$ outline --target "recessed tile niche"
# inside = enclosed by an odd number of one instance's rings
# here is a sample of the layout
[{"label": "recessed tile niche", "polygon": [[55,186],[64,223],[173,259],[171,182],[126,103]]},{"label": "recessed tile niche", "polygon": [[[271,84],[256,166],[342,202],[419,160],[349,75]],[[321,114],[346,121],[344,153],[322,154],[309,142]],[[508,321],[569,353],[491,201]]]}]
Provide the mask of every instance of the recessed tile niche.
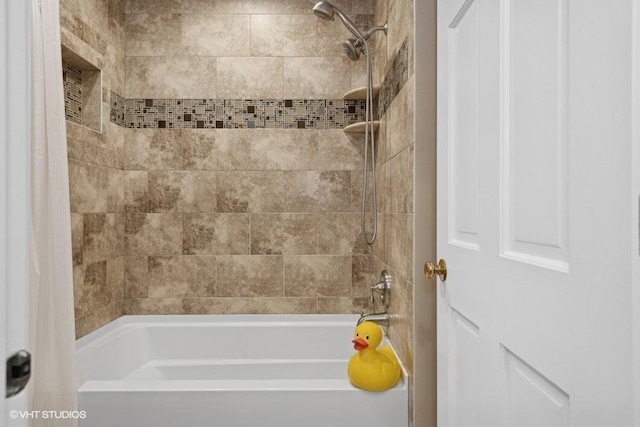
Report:
[{"label": "recessed tile niche", "polygon": [[98,67],[67,47],[62,45],[62,54],[63,80],[65,98],[65,113],[66,119],[85,127],[101,132],[102,127],[101,123],[102,93],[101,71]]}]

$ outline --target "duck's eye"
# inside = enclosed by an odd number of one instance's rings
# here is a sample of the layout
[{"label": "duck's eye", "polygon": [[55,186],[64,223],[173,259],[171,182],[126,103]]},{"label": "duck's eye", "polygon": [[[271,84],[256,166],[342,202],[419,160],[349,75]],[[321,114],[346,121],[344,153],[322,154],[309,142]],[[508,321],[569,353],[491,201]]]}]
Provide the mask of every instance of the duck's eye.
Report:
[{"label": "duck's eye", "polygon": [[356,337],[359,337],[359,335],[360,334],[356,333]]},{"label": "duck's eye", "polygon": [[369,336],[367,334],[365,337],[365,340],[369,340]]}]

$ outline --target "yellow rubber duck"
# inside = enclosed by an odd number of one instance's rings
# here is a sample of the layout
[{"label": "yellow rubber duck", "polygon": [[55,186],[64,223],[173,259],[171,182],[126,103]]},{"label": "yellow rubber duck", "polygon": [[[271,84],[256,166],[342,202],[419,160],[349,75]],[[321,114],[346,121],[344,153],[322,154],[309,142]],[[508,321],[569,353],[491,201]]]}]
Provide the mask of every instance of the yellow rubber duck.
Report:
[{"label": "yellow rubber duck", "polygon": [[377,349],[382,340],[382,329],[376,324],[366,320],[355,328],[354,349],[358,351],[350,359],[348,365],[348,375],[350,380],[353,385],[359,388],[370,391],[382,391],[387,390],[395,386],[401,378],[402,372],[396,357],[391,348],[387,346]]}]

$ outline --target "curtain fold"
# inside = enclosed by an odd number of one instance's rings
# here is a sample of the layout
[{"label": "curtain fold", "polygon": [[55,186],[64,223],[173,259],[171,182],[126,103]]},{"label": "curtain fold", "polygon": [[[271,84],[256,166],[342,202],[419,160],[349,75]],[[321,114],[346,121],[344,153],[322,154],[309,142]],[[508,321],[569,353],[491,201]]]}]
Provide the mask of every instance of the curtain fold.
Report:
[{"label": "curtain fold", "polygon": [[[75,331],[71,244],[70,208],[65,118],[58,0],[32,0],[33,19],[32,24],[32,225],[30,279],[30,347],[32,354],[32,376],[29,388],[30,410],[51,411],[77,411],[77,382],[75,368]],[[74,426],[78,423],[73,418],[45,419],[40,417],[31,420],[31,426]]]}]

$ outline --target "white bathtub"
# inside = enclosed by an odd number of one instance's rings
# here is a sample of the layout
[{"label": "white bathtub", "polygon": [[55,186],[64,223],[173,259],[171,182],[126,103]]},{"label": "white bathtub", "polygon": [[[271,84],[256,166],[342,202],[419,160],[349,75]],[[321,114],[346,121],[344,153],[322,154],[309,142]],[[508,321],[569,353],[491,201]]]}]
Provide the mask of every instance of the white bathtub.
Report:
[{"label": "white bathtub", "polygon": [[346,373],[347,361],[354,351],[351,342],[357,316],[349,315],[226,315],[222,316],[124,316],[77,341],[77,362],[80,381],[79,406],[87,415],[79,424],[83,427],[342,427],[408,427],[408,390],[406,377],[393,389],[380,393],[362,391],[350,385]]}]

